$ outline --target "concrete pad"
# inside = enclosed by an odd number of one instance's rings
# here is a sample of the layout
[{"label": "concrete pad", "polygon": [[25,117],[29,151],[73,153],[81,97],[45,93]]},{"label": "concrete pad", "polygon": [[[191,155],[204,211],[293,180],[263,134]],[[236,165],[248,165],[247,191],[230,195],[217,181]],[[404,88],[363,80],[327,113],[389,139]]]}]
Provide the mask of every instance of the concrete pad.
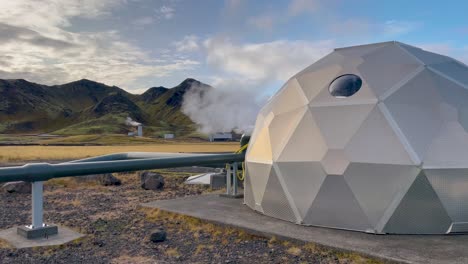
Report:
[{"label": "concrete pad", "polygon": [[268,237],[274,236],[284,239],[297,240],[314,243],[340,250],[357,252],[366,255],[386,260],[408,263],[468,263],[468,252],[466,248],[468,244],[468,235],[379,235],[317,227],[306,227],[265,216],[255,212],[244,205],[242,199],[232,199],[226,198],[211,194],[194,197],[158,201],[142,204],[143,207],[156,208],[166,211],[191,216],[219,224],[240,228],[250,232]]},{"label": "concrete pad", "polygon": [[58,235],[53,235],[46,238],[27,239],[17,234],[17,227],[15,227],[0,231],[0,239],[4,240],[12,246],[16,248],[25,248],[47,246],[52,246],[61,245],[69,242],[84,236],[84,235],[67,228],[58,226]]}]

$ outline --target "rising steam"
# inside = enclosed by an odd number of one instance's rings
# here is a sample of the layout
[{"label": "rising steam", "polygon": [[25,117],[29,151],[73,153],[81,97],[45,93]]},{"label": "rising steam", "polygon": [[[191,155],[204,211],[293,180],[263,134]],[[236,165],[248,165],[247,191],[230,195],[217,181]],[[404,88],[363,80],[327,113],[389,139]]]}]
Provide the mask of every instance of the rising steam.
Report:
[{"label": "rising steam", "polygon": [[136,126],[134,127],[142,125],[141,123],[134,121],[131,117],[127,117],[125,123],[128,126]]},{"label": "rising steam", "polygon": [[234,131],[237,133],[251,133],[254,126],[257,114],[265,99],[259,98],[256,89],[248,89],[245,83],[243,84],[232,81],[228,83],[220,83],[214,88],[208,89],[195,83],[185,94],[182,106],[183,113],[190,117],[192,121],[199,125],[199,131],[208,134],[219,132],[229,132]]}]

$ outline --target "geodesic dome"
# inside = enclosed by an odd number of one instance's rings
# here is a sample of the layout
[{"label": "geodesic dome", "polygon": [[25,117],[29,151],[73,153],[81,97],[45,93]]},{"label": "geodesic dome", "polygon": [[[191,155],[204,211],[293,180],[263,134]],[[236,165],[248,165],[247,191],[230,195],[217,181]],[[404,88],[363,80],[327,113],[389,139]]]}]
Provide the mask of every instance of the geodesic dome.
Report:
[{"label": "geodesic dome", "polygon": [[338,49],[292,77],[262,109],[258,115],[246,157],[245,204],[263,214],[295,223],[377,233],[421,234],[468,232],[468,67],[453,59],[398,42],[386,42]]}]

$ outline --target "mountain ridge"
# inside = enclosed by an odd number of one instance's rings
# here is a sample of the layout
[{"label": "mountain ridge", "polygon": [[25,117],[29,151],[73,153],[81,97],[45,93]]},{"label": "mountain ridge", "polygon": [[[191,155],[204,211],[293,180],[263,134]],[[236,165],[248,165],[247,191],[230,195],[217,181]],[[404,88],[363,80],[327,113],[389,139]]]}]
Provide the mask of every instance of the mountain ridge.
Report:
[{"label": "mountain ridge", "polygon": [[132,94],[117,86],[112,86],[86,79],[79,80],[59,85],[45,85],[32,82],[22,79],[0,79],[0,133],[18,134],[23,133],[51,133],[69,135],[77,134],[126,133],[132,129],[125,124],[126,117],[130,117],[146,125],[145,134],[157,136],[164,133],[173,133],[184,135],[195,131],[196,125],[181,110],[184,94],[195,85],[208,90],[212,87],[192,78],[187,78],[178,85],[171,88],[160,86],[151,87],[141,94]]}]

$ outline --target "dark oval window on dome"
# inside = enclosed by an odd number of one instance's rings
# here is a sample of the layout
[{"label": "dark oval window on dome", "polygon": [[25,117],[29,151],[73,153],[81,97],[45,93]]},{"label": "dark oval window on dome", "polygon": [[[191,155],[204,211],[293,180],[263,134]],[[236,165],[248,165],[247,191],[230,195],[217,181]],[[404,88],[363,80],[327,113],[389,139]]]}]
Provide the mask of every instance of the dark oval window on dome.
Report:
[{"label": "dark oval window on dome", "polygon": [[360,77],[356,75],[352,74],[346,74],[340,76],[336,78],[330,83],[329,87],[329,91],[331,95],[337,98],[345,98],[351,96],[357,92],[358,92],[361,87],[362,83],[362,81]]}]

